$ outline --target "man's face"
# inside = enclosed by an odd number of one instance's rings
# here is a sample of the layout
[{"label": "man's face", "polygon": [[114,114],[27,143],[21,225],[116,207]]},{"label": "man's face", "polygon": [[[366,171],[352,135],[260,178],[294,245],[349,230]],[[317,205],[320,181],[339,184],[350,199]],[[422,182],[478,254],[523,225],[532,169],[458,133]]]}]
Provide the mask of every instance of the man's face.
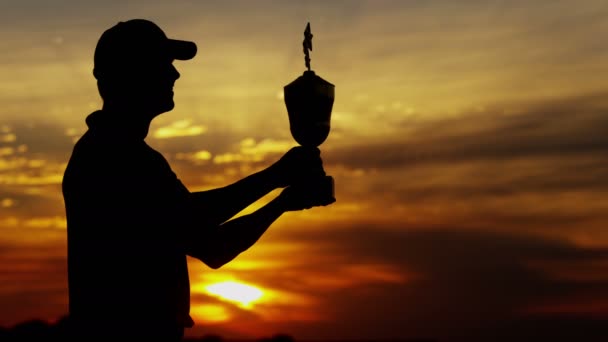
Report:
[{"label": "man's face", "polygon": [[147,61],[138,66],[133,75],[131,84],[130,85],[131,89],[126,90],[131,93],[133,100],[137,102],[137,105],[153,116],[172,110],[174,108],[173,93],[173,87],[176,80],[181,76],[173,64],[173,60],[168,58],[159,58],[159,59]]}]

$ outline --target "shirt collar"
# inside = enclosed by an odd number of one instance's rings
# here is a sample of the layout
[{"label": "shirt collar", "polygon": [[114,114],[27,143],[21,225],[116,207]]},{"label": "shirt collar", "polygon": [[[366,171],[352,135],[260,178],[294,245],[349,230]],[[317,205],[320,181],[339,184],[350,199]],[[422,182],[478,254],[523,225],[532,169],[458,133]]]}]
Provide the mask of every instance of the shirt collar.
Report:
[{"label": "shirt collar", "polygon": [[148,132],[149,126],[128,118],[129,113],[118,113],[99,110],[87,115],[86,122],[89,129],[98,133],[111,135],[111,137],[131,139],[135,140],[142,141],[146,138]]}]

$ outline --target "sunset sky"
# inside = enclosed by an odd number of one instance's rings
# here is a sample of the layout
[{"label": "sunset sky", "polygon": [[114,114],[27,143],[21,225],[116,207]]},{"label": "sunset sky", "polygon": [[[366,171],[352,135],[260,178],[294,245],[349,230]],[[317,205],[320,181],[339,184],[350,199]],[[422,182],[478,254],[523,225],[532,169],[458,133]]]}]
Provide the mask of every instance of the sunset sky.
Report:
[{"label": "sunset sky", "polygon": [[[196,41],[199,53],[193,60],[174,62],[182,77],[174,85],[176,108],[154,120],[146,142],[165,156],[178,176],[192,192],[226,185],[270,165],[294,145],[282,95],[283,87],[305,70],[302,49],[303,30],[310,21],[313,35],[312,70],[336,86],[331,133],[321,148],[325,169],[335,179],[337,202],[331,206],[284,214],[253,247],[219,270],[212,270],[196,259],[189,259],[194,327],[188,335],[216,333],[226,337],[255,337],[287,332],[298,339],[387,338],[434,337],[441,341],[531,337],[608,336],[608,3],[604,0],[499,0],[357,1],[140,1],[14,0],[0,4],[0,326],[10,326],[29,319],[56,320],[67,313],[66,226],[60,183],[74,143],[86,130],[85,117],[102,105],[92,73],[94,48],[101,33],[121,20],[144,18],[156,22],[170,37]],[[254,210],[279,192],[274,192],[246,211]]]}]

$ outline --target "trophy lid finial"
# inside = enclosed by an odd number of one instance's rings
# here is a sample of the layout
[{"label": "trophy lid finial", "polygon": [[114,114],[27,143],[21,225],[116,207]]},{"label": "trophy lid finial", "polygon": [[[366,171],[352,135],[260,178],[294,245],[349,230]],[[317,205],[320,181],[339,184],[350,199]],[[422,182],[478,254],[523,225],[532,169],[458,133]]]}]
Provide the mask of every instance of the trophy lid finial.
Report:
[{"label": "trophy lid finial", "polygon": [[309,21],[304,32],[303,51],[305,55],[305,64],[309,72],[311,70],[310,61],[309,51],[312,51],[313,47],[312,46],[312,40],[313,36],[311,32],[310,25]]}]

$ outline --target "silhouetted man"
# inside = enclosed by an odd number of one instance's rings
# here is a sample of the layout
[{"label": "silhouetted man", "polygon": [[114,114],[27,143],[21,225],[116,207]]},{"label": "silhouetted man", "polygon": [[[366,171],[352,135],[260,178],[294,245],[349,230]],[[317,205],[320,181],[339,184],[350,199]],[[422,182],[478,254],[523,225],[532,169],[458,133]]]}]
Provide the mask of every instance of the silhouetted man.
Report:
[{"label": "silhouetted man", "polygon": [[[174,60],[188,60],[196,55],[196,45],[191,42],[168,39],[161,29],[150,21],[136,19],[120,23],[104,32],[97,44],[94,59],[94,73],[104,107],[85,118],[89,129],[76,144],[64,175],[63,187],[68,229],[68,266],[70,322],[73,334],[84,339],[137,336],[138,340],[180,340],[184,329],[193,325],[189,312],[189,288],[186,255],[195,257],[214,269],[222,266],[253,245],[272,223],[285,212],[330,204],[335,199],[323,196],[310,184],[305,188],[297,185],[300,179],[324,173],[318,149],[293,148],[270,167],[223,188],[191,193],[178,179],[163,156],[144,142],[153,118],[174,108],[172,87],[180,75],[172,64]],[[286,187],[279,196],[254,213],[230,220],[234,215],[277,187]]]}]

